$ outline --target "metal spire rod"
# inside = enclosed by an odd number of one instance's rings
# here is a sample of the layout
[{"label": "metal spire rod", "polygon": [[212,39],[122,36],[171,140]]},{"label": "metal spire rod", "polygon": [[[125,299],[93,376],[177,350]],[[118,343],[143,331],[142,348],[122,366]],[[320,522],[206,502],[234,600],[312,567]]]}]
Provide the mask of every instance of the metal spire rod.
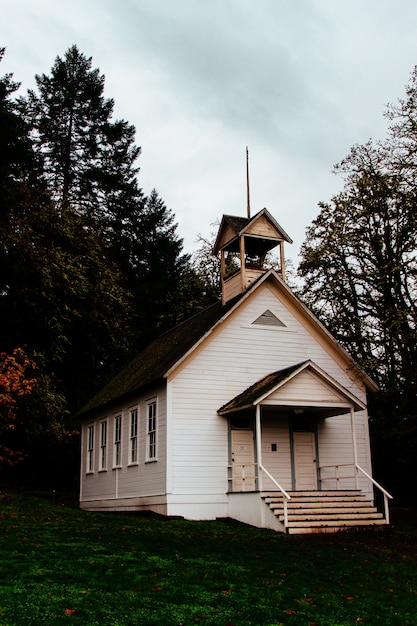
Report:
[{"label": "metal spire rod", "polygon": [[250,198],[249,177],[249,164],[248,147],[246,147],[246,164],[247,194],[247,215],[249,219],[251,217],[250,202]]}]

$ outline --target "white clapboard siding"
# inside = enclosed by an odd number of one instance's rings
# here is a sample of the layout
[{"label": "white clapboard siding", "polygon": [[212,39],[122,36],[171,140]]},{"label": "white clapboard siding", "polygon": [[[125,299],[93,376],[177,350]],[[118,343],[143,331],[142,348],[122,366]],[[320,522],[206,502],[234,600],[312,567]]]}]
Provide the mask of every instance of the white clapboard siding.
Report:
[{"label": "white clapboard siding", "polygon": [[[240,306],[170,373],[166,386],[162,385],[151,394],[141,396],[136,399],[139,411],[139,460],[137,465],[129,467],[129,404],[118,407],[123,416],[122,451],[122,465],[120,469],[112,469],[114,412],[107,415],[98,415],[95,424],[94,473],[86,473],[88,421],[82,426],[81,504],[91,502],[144,502],[149,503],[152,499],[169,514],[189,516],[196,519],[227,515],[226,499],[229,486],[229,442],[228,419],[218,415],[219,408],[267,374],[287,368],[310,359],[365,404],[366,398],[365,389],[350,376],[341,357],[294,305],[288,295],[267,283],[261,283]],[[261,419],[263,464],[285,489],[292,489],[291,450],[289,420],[290,413],[273,414],[265,411]],[[347,413],[318,421],[319,465],[353,463],[351,415]],[[346,401],[344,397],[328,387],[314,374],[304,372],[282,387],[273,399],[285,403],[339,405]],[[158,461],[146,463],[146,402],[151,395],[158,396]],[[371,473],[367,411],[359,411],[354,416],[359,466]],[[99,450],[99,424],[106,416],[108,421],[108,463],[106,472],[98,472]],[[268,310],[279,319],[284,326],[253,324]],[[262,488],[266,490],[275,488],[264,475]],[[345,477],[346,488],[354,488],[353,479]],[[361,478],[361,488],[370,490],[365,480]]]},{"label": "white clapboard siding", "polygon": [[290,380],[269,396],[266,403],[269,404],[274,404],[278,401],[281,403],[286,401],[292,403],[300,402],[305,403],[307,400],[310,405],[329,405],[342,406],[346,405],[346,399],[342,394],[331,388],[314,373],[310,371],[303,371],[294,378]]},{"label": "white clapboard siding", "polygon": [[265,216],[261,216],[261,217],[248,227],[246,231],[249,234],[254,234],[257,236],[261,236],[270,237],[276,239],[277,237],[277,230]]},{"label": "white clapboard siding", "polygon": [[[222,492],[226,488],[228,455],[227,440],[227,420],[217,415],[217,409],[268,373],[279,370],[310,359],[360,399],[365,402],[365,393],[335,360],[331,350],[305,328],[297,312],[292,310],[285,298],[264,284],[219,328],[193,354],[172,377],[172,467],[171,465],[173,490],[185,491],[190,488],[195,489],[197,480],[203,479],[203,489]],[[324,441],[330,431],[333,439],[328,444],[338,450],[338,458],[350,462],[352,455],[350,427],[350,415],[347,414],[333,424],[331,430],[323,430]],[[265,310],[269,310],[284,323],[285,327],[266,327],[252,324]],[[362,451],[360,461],[365,470],[370,471],[368,448],[365,441],[358,449]],[[363,425],[367,413],[361,413],[357,419],[357,437],[365,435]],[[216,464],[219,457],[224,459],[222,463]]]},{"label": "white clapboard siding", "polygon": [[[87,428],[91,421],[84,424],[82,430],[82,446],[81,501],[100,500],[115,500],[143,496],[158,495],[166,492],[166,389],[165,385],[161,385],[151,393],[138,397],[136,403],[132,401],[107,415],[101,415],[95,419],[94,472],[89,474],[85,473],[87,450]],[[157,398],[158,413],[157,440],[157,460],[148,462],[146,453],[147,439],[147,401],[153,397]],[[133,406],[138,408],[138,463],[134,465],[129,465],[130,439],[130,410]],[[122,415],[121,452],[121,465],[117,469],[113,467],[114,451],[114,419],[115,415]],[[99,471],[100,439],[100,423],[107,418],[107,471]]]}]

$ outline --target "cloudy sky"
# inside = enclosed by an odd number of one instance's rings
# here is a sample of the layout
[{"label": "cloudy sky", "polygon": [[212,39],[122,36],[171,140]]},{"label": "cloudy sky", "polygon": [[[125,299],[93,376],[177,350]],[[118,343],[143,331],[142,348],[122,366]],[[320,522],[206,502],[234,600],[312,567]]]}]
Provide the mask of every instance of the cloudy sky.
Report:
[{"label": "cloudy sky", "polygon": [[142,153],[140,160],[140,185],[147,194],[155,187],[169,208],[173,210],[186,251],[196,250],[198,235],[209,236],[213,223],[224,214],[246,215],[246,176],[245,153],[249,146],[250,180],[252,215],[265,206],[295,241],[287,255],[295,262],[306,228],[318,214],[318,202],[341,190],[344,182],[332,173],[333,165],[345,156],[352,145],[386,136],[386,121],[382,115],[386,104],[401,98],[417,59],[417,2],[407,0],[211,0],[1,0],[0,45],[7,48],[0,70],[0,75],[12,72],[24,91],[34,86],[34,74],[49,73],[57,55],[61,56],[74,43],[106,77],[105,96],[115,99],[115,117],[134,123]]}]

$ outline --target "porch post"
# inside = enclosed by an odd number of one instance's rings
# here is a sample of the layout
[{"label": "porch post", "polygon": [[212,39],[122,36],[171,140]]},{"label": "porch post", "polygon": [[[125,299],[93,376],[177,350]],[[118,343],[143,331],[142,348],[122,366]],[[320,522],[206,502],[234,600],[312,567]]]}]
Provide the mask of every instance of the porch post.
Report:
[{"label": "porch post", "polygon": [[355,485],[356,489],[359,489],[358,471],[357,468],[358,464],[357,453],[357,448],[356,435],[354,415],[354,409],[352,406],[350,409],[351,424],[352,438],[353,449],[354,463],[354,467]]},{"label": "porch post", "polygon": [[262,463],[261,446],[261,408],[260,404],[256,404],[256,422],[255,426],[256,442],[257,459],[258,469],[258,490],[262,492],[262,474],[261,467]]},{"label": "porch post", "polygon": [[245,254],[245,245],[244,236],[240,236],[240,247],[241,279],[241,285],[242,293],[246,288],[246,275]]}]

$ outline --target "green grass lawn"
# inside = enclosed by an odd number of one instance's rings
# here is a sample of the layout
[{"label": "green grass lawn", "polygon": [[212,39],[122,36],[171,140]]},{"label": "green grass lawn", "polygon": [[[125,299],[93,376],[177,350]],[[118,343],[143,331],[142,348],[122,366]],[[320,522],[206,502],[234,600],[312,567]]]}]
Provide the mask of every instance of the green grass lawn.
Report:
[{"label": "green grass lawn", "polygon": [[76,625],[220,625],[265,625],[325,626],[362,624],[417,625],[417,531],[413,525],[398,524],[392,532],[312,536],[287,536],[226,521],[196,522],[147,516],[88,513],[46,499],[2,493],[0,499],[0,626],[37,624]]}]

